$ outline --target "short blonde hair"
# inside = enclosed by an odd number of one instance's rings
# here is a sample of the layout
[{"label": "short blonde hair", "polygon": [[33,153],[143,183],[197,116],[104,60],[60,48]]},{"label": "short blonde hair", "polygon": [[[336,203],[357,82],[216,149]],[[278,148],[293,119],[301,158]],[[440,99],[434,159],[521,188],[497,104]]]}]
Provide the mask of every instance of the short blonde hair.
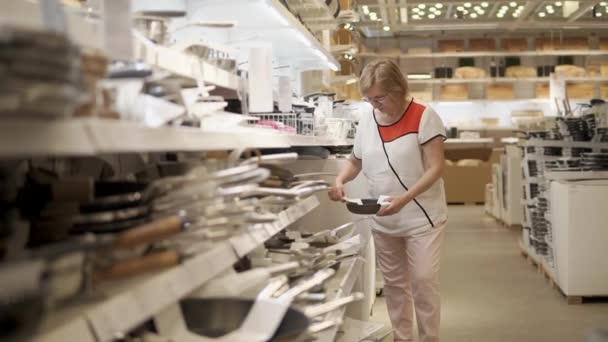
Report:
[{"label": "short blonde hair", "polygon": [[360,79],[360,90],[362,95],[365,95],[375,84],[379,85],[382,90],[394,96],[405,96],[409,94],[409,89],[407,81],[396,63],[388,59],[379,59],[371,62],[366,65],[363,70]]}]

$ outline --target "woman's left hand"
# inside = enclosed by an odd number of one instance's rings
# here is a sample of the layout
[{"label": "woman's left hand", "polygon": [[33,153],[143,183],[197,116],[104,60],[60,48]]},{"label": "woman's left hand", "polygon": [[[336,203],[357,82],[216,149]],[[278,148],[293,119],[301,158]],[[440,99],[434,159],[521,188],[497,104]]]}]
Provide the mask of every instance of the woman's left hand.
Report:
[{"label": "woman's left hand", "polygon": [[376,215],[379,216],[388,216],[393,215],[399,212],[410,200],[405,196],[396,196],[398,197],[387,198],[386,201],[391,203],[389,205],[384,207],[380,209]]}]

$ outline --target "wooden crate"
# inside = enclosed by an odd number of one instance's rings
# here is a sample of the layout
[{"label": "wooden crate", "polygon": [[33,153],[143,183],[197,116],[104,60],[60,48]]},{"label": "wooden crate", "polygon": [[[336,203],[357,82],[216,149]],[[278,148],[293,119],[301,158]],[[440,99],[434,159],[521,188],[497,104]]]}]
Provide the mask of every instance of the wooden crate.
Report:
[{"label": "wooden crate", "polygon": [[454,74],[454,78],[467,79],[471,79],[482,78],[486,77],[486,73],[484,69],[473,67],[458,67],[460,68],[456,68]]},{"label": "wooden crate", "polygon": [[608,77],[608,63],[604,63],[600,65],[600,73],[602,77]]},{"label": "wooden crate", "polygon": [[339,0],[340,8],[341,11],[345,11],[352,10],[352,0]]},{"label": "wooden crate", "polygon": [[341,59],[339,60],[340,66],[340,70],[335,74],[340,75],[347,76],[353,74],[354,74],[354,67],[353,62],[345,59]]},{"label": "wooden crate", "polygon": [[502,46],[504,50],[512,52],[516,52],[527,51],[528,49],[528,44],[526,39],[524,38],[507,38],[502,40]]},{"label": "wooden crate", "polygon": [[445,85],[441,85],[440,92],[440,100],[452,100],[456,101],[461,100],[469,100],[469,93],[467,85],[463,84],[447,84]]},{"label": "wooden crate", "polygon": [[490,100],[494,100],[513,99],[514,97],[514,93],[513,84],[490,84],[487,88],[487,93],[486,98]]},{"label": "wooden crate", "polygon": [[570,99],[590,99],[595,97],[595,91],[593,83],[574,83],[572,84],[568,84],[566,88],[567,94]]},{"label": "wooden crate", "polygon": [[602,50],[608,50],[608,37],[604,37],[599,39],[599,49]]},{"label": "wooden crate", "polygon": [[584,68],[578,66],[570,65],[558,65],[555,69],[555,74],[566,77],[583,77],[587,76],[587,74]]},{"label": "wooden crate", "polygon": [[465,45],[463,40],[439,40],[438,43],[438,48],[440,52],[464,52],[465,48]]},{"label": "wooden crate", "polygon": [[469,42],[469,49],[472,51],[495,51],[496,49],[495,39],[486,38],[480,39],[482,38],[478,39],[471,39]]},{"label": "wooden crate", "polygon": [[600,85],[600,97],[603,99],[608,99],[608,83],[605,83]]}]

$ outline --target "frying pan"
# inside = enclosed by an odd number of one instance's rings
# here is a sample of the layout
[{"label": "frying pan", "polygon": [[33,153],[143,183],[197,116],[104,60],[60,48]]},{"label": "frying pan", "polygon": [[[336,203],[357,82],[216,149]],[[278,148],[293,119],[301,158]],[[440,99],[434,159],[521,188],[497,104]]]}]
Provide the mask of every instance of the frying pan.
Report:
[{"label": "frying pan", "polygon": [[289,170],[276,165],[268,164],[260,164],[260,167],[267,169],[271,172],[272,178],[261,184],[265,186],[276,187],[281,187],[285,188],[290,187],[297,184],[305,179],[314,177],[329,176],[333,177],[338,176],[334,173],[318,172],[314,173],[294,174]]},{"label": "frying pan", "polygon": [[[224,298],[191,298],[180,301],[180,305],[187,328],[192,332],[208,338],[220,338],[230,332],[238,329],[244,322],[254,304],[254,299],[226,297]],[[304,334],[312,327],[311,322],[313,317],[321,315],[345,305],[363,298],[363,294],[355,293],[350,296],[300,310],[294,307],[289,307],[274,334],[268,341],[292,341]],[[326,324],[325,329],[330,327],[334,324]],[[322,330],[317,328],[313,333]]]}]

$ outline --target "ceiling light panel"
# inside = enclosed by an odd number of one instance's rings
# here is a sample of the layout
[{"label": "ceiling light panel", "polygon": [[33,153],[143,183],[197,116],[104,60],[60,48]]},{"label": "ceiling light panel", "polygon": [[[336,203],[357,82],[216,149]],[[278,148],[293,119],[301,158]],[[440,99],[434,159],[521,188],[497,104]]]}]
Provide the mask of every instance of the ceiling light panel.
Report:
[{"label": "ceiling light panel", "polygon": [[564,14],[563,9],[564,1],[558,1],[552,0],[554,1],[544,1],[536,8],[536,12],[532,15],[535,19],[548,20],[557,20],[564,18]]},{"label": "ceiling light panel", "polygon": [[[493,3],[489,1],[475,1],[449,2],[449,4],[440,2],[430,2],[430,1],[423,4],[415,3],[408,5],[409,20],[416,21],[436,22],[439,20],[444,20],[448,19],[453,20],[464,20],[477,21],[485,19],[489,19],[489,15],[492,10]],[[450,17],[446,19],[447,13]]]}]

